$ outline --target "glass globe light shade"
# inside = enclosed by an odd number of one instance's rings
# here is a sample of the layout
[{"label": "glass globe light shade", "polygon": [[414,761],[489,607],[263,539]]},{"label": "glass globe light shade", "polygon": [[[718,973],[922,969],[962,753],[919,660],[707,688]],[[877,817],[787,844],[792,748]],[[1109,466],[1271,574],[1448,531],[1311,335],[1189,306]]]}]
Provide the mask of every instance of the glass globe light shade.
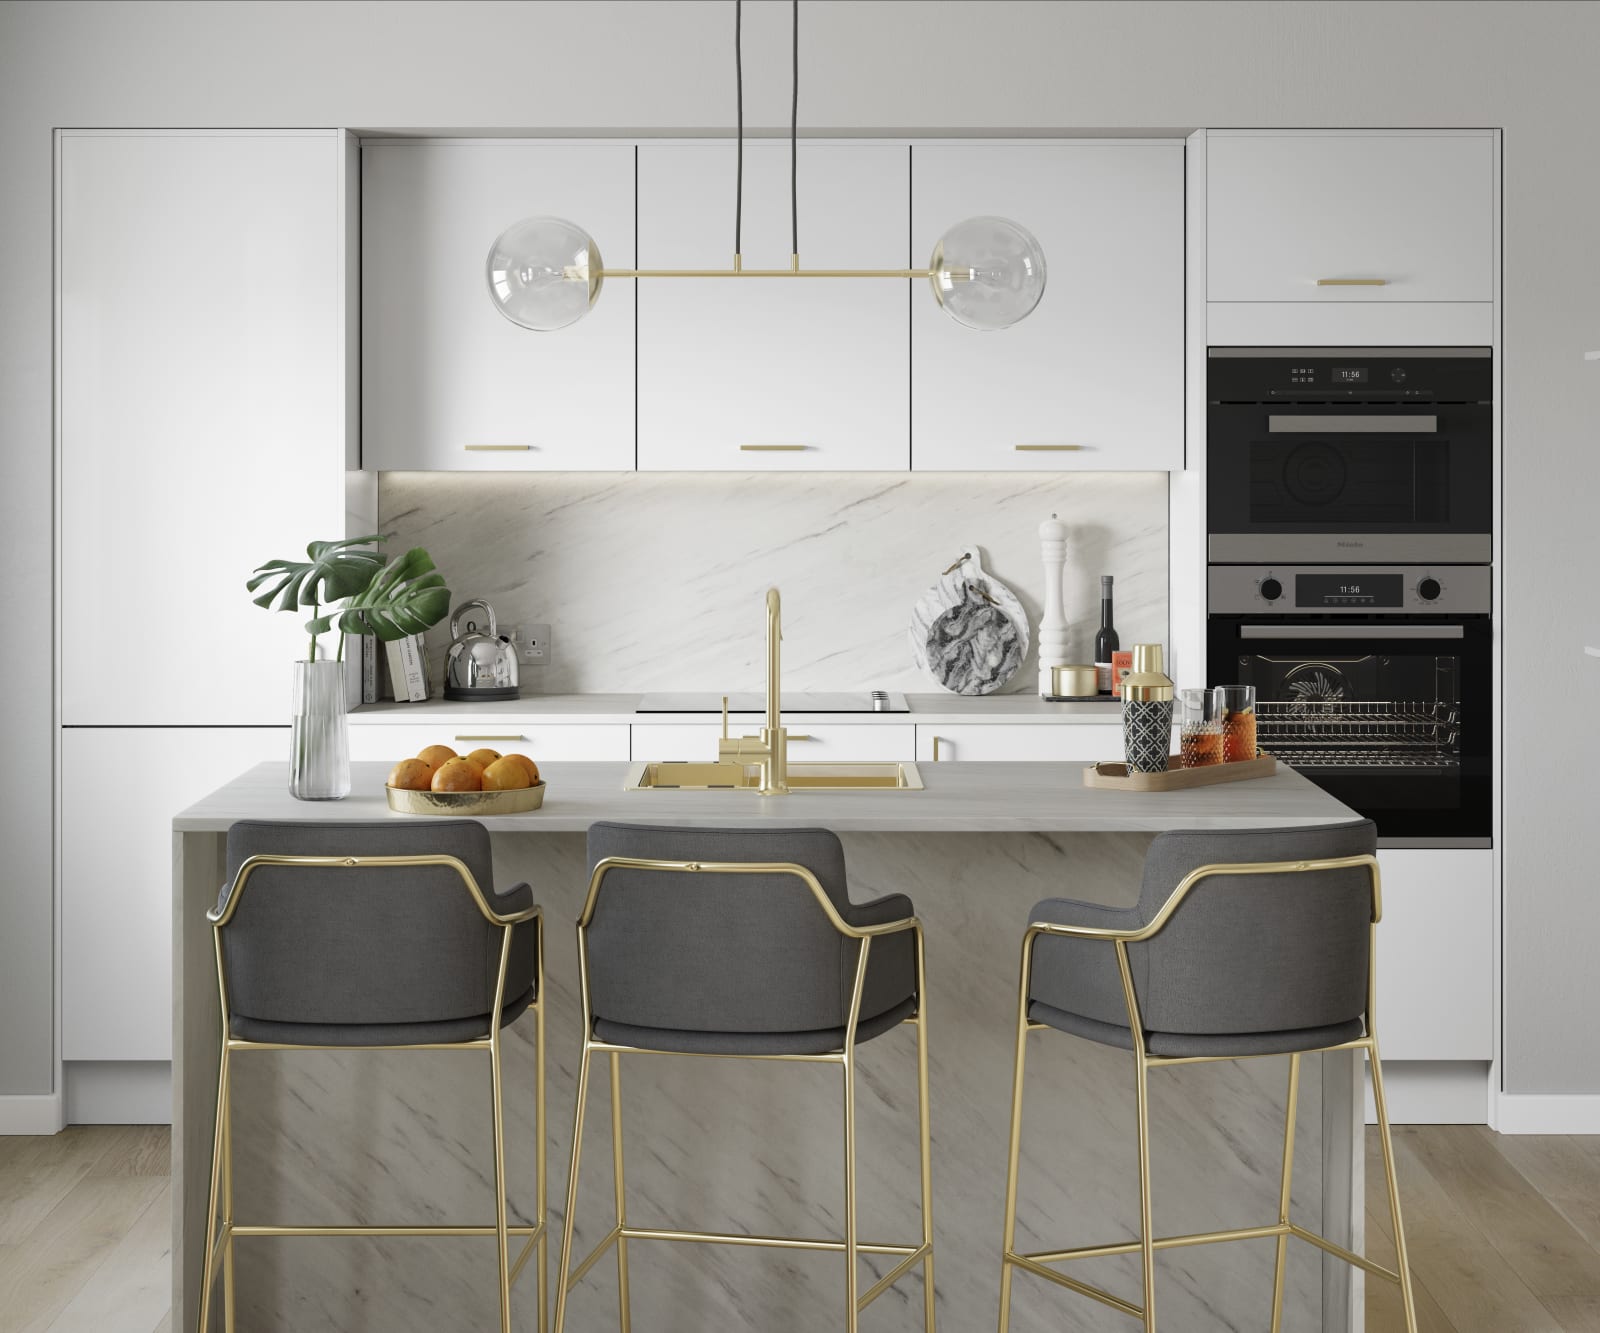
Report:
[{"label": "glass globe light shade", "polygon": [[557,217],[532,217],[516,222],[498,237],[487,254],[486,273],[489,292],[496,309],[513,323],[534,331],[552,331],[570,325],[586,315],[596,302],[603,282],[603,262],[593,238],[573,223]]},{"label": "glass globe light shade", "polygon": [[935,295],[945,311],[962,324],[977,330],[1004,329],[1031,314],[1043,295],[1046,283],[1045,256],[1036,238],[1020,224],[1001,217],[981,216],[957,223],[937,243],[929,263],[929,279]]}]

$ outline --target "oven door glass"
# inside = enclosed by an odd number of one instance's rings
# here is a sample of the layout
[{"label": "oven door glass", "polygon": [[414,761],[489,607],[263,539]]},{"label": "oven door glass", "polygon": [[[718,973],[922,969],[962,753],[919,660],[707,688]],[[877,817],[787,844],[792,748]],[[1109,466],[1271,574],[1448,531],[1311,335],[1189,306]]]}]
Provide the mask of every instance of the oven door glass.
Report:
[{"label": "oven door glass", "polygon": [[1475,405],[1444,405],[1431,410],[1213,404],[1208,429],[1208,523],[1211,533],[1380,535],[1389,534],[1478,534],[1491,532],[1491,452],[1489,412]]},{"label": "oven door glass", "polygon": [[1335,625],[1314,617],[1281,622],[1218,616],[1210,622],[1210,648],[1213,683],[1250,684],[1256,688],[1258,745],[1376,823],[1385,842],[1486,843],[1491,833],[1490,760],[1490,632],[1487,617],[1429,623],[1425,629],[1383,618],[1340,618]]}]

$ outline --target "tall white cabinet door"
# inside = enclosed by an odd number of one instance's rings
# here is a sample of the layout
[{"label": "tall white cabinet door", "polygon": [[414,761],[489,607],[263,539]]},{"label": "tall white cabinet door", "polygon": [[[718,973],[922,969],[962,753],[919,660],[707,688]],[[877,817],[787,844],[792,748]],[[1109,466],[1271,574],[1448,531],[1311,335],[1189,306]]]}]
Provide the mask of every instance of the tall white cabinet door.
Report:
[{"label": "tall white cabinet door", "polygon": [[[657,278],[639,281],[639,466],[641,470],[903,470],[909,465],[908,283],[893,279],[769,278]],[[905,145],[807,143],[799,147],[799,252],[802,268],[906,268],[909,155]],[[731,143],[642,144],[639,149],[639,266],[730,269],[734,246],[735,150]],[[744,145],[743,266],[748,269],[790,267],[789,145],[765,140]]]},{"label": "tall white cabinet door", "polygon": [[[1207,300],[1213,302],[1487,302],[1493,299],[1495,227],[1494,137],[1484,133],[1207,133]],[[1384,285],[1318,285],[1321,280],[1380,280]]]},{"label": "tall white cabinet door", "polygon": [[290,738],[286,727],[254,728],[65,728],[61,736],[61,823],[62,1057],[67,1060],[163,1061],[171,1058],[172,817],[255,763],[286,760]]},{"label": "tall white cabinet door", "polygon": [[1032,231],[1045,254],[1047,282],[1041,302],[1029,316],[1009,329],[979,332],[960,324],[942,310],[923,286],[913,294],[913,467],[918,470],[1181,470],[1184,444],[1184,155],[1179,144],[1086,142],[997,145],[983,143],[916,145],[913,150],[913,254],[918,267],[926,264],[939,238],[955,224],[973,216],[998,214]]},{"label": "tall white cabinet door", "polygon": [[68,724],[243,724],[283,722],[288,704],[291,660],[306,653],[300,616],[270,614],[252,604],[244,584],[254,566],[270,558],[301,556],[308,541],[344,535],[345,397],[341,136],[335,131],[63,133],[58,142],[58,259],[61,720]]},{"label": "tall white cabinet door", "polygon": [[529,216],[554,215],[570,220],[593,236],[605,264],[621,269],[634,266],[634,150],[631,145],[505,141],[496,143],[433,142],[364,143],[362,150],[363,467],[370,470],[632,470],[634,463],[634,295],[628,282],[606,283],[595,306],[576,324],[551,332],[529,331],[503,318],[491,301],[486,282],[486,261],[493,241],[510,225]]}]

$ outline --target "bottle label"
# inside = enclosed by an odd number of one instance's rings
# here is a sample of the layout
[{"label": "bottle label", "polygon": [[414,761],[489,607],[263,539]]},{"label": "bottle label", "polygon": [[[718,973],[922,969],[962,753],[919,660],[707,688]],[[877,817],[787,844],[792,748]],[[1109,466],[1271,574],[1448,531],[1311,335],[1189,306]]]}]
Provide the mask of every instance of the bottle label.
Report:
[{"label": "bottle label", "polygon": [[1113,693],[1120,694],[1120,690],[1123,680],[1132,671],[1132,659],[1133,655],[1131,650],[1120,650],[1113,653],[1111,664],[1111,689]]},{"label": "bottle label", "polygon": [[1108,662],[1096,662],[1097,690],[1101,693],[1112,693],[1112,664]]}]

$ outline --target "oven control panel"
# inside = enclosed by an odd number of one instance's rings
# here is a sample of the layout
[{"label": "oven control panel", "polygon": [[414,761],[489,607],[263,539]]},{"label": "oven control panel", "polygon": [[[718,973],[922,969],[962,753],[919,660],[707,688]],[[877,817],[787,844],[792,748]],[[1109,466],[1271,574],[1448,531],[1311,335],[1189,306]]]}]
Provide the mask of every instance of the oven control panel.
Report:
[{"label": "oven control panel", "polygon": [[1326,565],[1238,566],[1212,566],[1208,569],[1208,611],[1212,614],[1463,614],[1487,614],[1491,608],[1491,569],[1486,566],[1332,566]]}]

